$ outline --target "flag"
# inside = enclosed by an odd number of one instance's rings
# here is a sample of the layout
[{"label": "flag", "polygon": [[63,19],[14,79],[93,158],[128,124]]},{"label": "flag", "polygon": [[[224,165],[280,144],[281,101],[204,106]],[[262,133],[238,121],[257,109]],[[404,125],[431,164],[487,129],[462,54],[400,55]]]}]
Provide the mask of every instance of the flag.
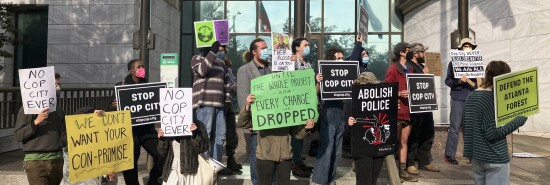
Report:
[{"label": "flag", "polygon": [[260,1],[260,7],[259,18],[258,16],[259,21],[260,31],[263,32],[271,32],[271,28],[269,19],[266,11],[263,5],[262,1]]}]

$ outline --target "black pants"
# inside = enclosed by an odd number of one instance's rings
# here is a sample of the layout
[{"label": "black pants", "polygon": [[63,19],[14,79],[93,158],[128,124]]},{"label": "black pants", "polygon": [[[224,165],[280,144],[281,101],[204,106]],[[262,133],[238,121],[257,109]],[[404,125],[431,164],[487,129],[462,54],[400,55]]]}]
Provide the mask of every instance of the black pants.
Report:
[{"label": "black pants", "polygon": [[368,157],[358,158],[354,159],[356,175],[356,184],[359,185],[376,185],[384,160],[384,159],[383,155],[382,157]]},{"label": "black pants", "polygon": [[419,113],[411,114],[411,122],[413,126],[410,134],[408,140],[408,147],[407,166],[412,166],[415,164],[414,161],[417,160],[419,166],[423,166],[427,165],[431,163],[432,159],[431,151],[434,139],[434,124],[433,115],[430,111],[426,113]]},{"label": "black pants", "polygon": [[256,168],[259,184],[260,185],[273,185],[273,180],[275,177],[275,184],[280,185],[285,185],[290,184],[290,175],[292,164],[290,160],[278,162],[256,159]]},{"label": "black pants", "polygon": [[227,110],[225,111],[226,121],[226,143],[225,148],[227,157],[230,158],[234,157],[235,151],[238,145],[238,136],[236,131],[236,127],[235,114],[233,107],[230,103],[226,103]]},{"label": "black pants", "polygon": [[158,143],[157,133],[153,126],[145,125],[136,127],[145,127],[143,128],[133,128],[134,133],[133,137],[134,141],[134,169],[127,170],[123,171],[124,180],[126,184],[133,185],[139,185],[138,176],[138,160],[140,156],[140,148],[142,147],[152,156],[154,161],[154,165],[149,174],[149,179],[147,183],[149,185],[154,185],[159,184],[158,180],[162,175],[162,168],[164,164],[164,157],[159,153],[157,149]]}]

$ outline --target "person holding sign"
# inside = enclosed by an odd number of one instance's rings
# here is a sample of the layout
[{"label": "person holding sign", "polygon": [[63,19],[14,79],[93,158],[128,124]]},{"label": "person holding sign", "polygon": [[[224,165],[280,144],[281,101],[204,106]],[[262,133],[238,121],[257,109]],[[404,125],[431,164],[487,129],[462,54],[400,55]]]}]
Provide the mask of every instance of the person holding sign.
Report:
[{"label": "person holding sign", "polygon": [[406,65],[406,56],[410,49],[410,45],[404,42],[401,42],[396,45],[393,50],[395,55],[394,62],[388,69],[386,75],[385,82],[390,83],[399,83],[399,101],[398,101],[400,108],[398,111],[398,135],[400,136],[399,149],[399,173],[402,180],[414,182],[418,181],[418,179],[407,172],[405,168],[406,168],[408,138],[412,127],[410,120],[410,116],[408,104],[408,94],[406,79],[406,73],[411,73],[415,71],[411,68]]},{"label": "person holding sign", "polygon": [[506,136],[525,124],[527,117],[523,116],[515,117],[512,121],[505,125],[497,128],[495,120],[495,105],[493,82],[493,77],[508,73],[512,70],[504,61],[491,61],[487,66],[485,72],[485,79],[479,88],[471,93],[465,100],[462,124],[464,124],[464,156],[471,159],[473,175],[474,175],[475,184],[510,184],[510,162],[507,143]]},{"label": "person holding sign", "polygon": [[359,61],[359,72],[361,73],[369,71],[368,66],[371,61],[369,56],[369,52],[364,48],[362,46],[364,39],[361,35],[357,35],[355,45],[351,55],[350,56],[349,60],[352,61]]},{"label": "person holding sign", "polygon": [[[166,155],[166,159],[162,174],[163,184],[168,185],[184,185],[207,184],[214,184],[215,180],[215,174],[198,174],[207,172],[199,171],[199,166],[204,164],[208,165],[204,159],[199,159],[200,155],[207,151],[209,149],[210,143],[207,131],[205,125],[196,119],[191,125],[190,129],[192,133],[192,136],[169,137],[164,137],[164,133],[162,129],[159,130],[158,137],[163,140],[159,146],[159,150]],[[203,160],[202,163],[198,160]]]},{"label": "person holding sign", "polygon": [[[464,75],[460,78],[455,78],[453,69],[452,62],[449,62],[447,70],[447,75],[445,81],[446,85],[451,88],[450,95],[451,99],[450,122],[446,144],[445,149],[445,160],[450,164],[457,165],[458,163],[455,157],[458,143],[459,132],[459,128],[462,122],[462,120],[464,105],[466,99],[470,93],[477,88],[476,79],[469,79]],[[473,40],[467,38],[462,39],[458,50],[471,51],[476,48],[477,45],[473,44]]]},{"label": "person holding sign", "polygon": [[[162,170],[162,164],[164,163],[164,159],[157,150],[158,141],[157,136],[157,132],[153,124],[147,124],[145,125],[133,126],[132,131],[134,142],[134,169],[124,170],[123,174],[126,184],[139,184],[137,164],[139,159],[141,146],[146,150],[149,155],[151,155],[154,161],[154,165],[149,172],[149,178],[148,185],[152,185],[157,184],[157,179],[161,176]],[[117,82],[115,86],[137,84],[149,82],[145,79],[146,67],[142,61],[138,59],[133,59],[127,63],[127,68],[130,73],[121,82]],[[114,97],[111,106],[108,110],[112,111],[117,110],[117,102]]]}]

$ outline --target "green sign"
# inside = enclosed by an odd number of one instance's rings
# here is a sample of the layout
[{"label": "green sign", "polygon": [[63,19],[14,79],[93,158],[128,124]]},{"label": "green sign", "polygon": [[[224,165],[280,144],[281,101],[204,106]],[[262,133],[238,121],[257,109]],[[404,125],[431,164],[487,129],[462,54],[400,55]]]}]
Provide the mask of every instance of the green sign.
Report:
[{"label": "green sign", "polygon": [[194,22],[195,39],[196,41],[197,48],[208,47],[209,47],[217,40],[216,37],[213,21],[202,21],[198,22]]},{"label": "green sign", "polygon": [[518,116],[527,116],[535,114],[539,112],[538,80],[537,77],[538,73],[538,69],[537,67],[503,75],[494,78],[494,82],[495,110],[495,116],[497,127],[503,126]]},{"label": "green sign", "polygon": [[179,58],[177,53],[164,53],[160,54],[160,78],[162,82],[166,82],[167,83],[167,87],[170,88],[178,87],[178,80],[179,72],[178,68]]},{"label": "green sign", "polygon": [[255,95],[256,99],[251,108],[252,116],[253,130],[261,130],[301,125],[305,124],[307,120],[312,119],[317,120],[318,116],[317,103],[317,97],[315,79],[314,73],[312,69],[302,70],[274,73],[256,78],[251,81],[251,93]]}]

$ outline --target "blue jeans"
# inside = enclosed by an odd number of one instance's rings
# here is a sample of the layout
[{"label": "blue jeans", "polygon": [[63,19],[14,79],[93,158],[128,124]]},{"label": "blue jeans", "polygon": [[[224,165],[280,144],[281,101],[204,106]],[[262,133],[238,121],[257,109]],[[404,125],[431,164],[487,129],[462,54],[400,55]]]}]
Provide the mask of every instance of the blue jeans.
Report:
[{"label": "blue jeans", "polygon": [[258,179],[256,171],[256,157],[257,139],[257,133],[251,132],[253,133],[247,134],[246,133],[246,137],[251,137],[250,140],[251,141],[249,147],[250,152],[249,155],[250,168],[251,180],[253,185],[259,185]]},{"label": "blue jeans", "polygon": [[474,177],[475,183],[477,185],[505,185],[510,184],[510,163],[496,164],[498,163],[488,163],[472,159],[472,169]]},{"label": "blue jeans", "polygon": [[338,162],[341,156],[342,150],[343,135],[345,123],[345,120],[343,110],[338,108],[327,108],[325,113],[322,119],[320,127],[320,141],[319,148],[317,152],[316,160],[312,178],[312,182],[316,184],[328,184],[336,180],[336,173]]},{"label": "blue jeans", "polygon": [[451,100],[450,119],[450,124],[448,130],[448,135],[445,148],[445,155],[448,156],[455,157],[458,143],[459,131],[459,129],[462,123],[462,117],[464,106],[465,101],[463,100]]},{"label": "blue jeans", "polygon": [[218,161],[222,161],[223,146],[224,144],[226,133],[226,129],[224,109],[223,107],[219,108],[213,107],[201,107],[196,110],[197,118],[198,120],[203,122],[208,132],[209,137],[212,144],[209,151],[205,154],[211,157]]}]

